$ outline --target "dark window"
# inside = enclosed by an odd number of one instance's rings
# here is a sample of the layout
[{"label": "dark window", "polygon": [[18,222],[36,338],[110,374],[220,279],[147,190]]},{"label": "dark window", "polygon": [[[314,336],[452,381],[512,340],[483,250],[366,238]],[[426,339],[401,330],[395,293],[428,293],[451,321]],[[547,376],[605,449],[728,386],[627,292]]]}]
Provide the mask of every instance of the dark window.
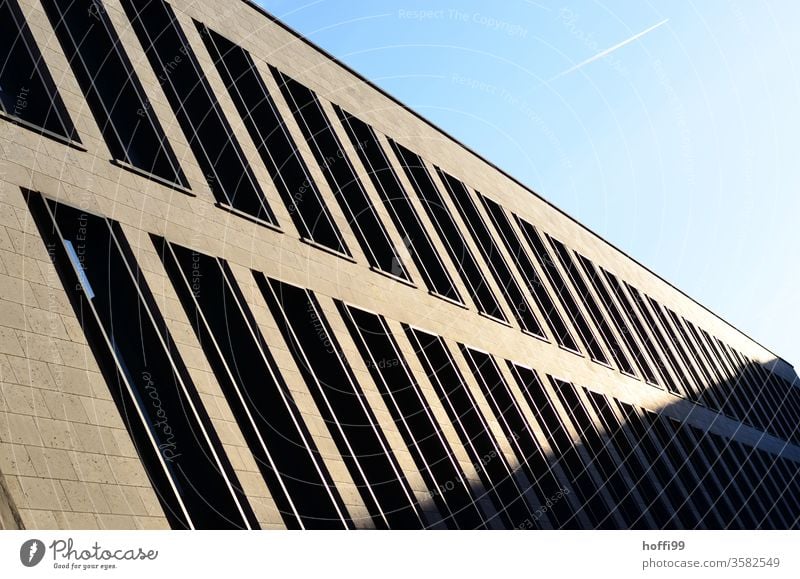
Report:
[{"label": "dark window", "polygon": [[[780,436],[787,440],[796,441],[797,430],[800,425],[796,412],[793,417],[787,414],[790,410],[794,411],[795,407],[793,399],[796,391],[794,387],[785,387],[789,384],[781,380],[774,374],[759,363],[748,361],[747,367],[755,377],[754,382],[759,385],[759,391],[758,398],[766,403],[767,415],[760,427],[771,432],[778,432]],[[784,388],[779,388],[779,384],[783,384]]]},{"label": "dark window", "polygon": [[687,369],[692,381],[691,383],[686,382],[686,388],[694,401],[704,403],[701,392],[704,381],[695,367],[692,363],[691,354],[689,354],[683,341],[673,327],[666,308],[648,296],[648,301],[653,311],[661,323],[685,368]]},{"label": "dark window", "polygon": [[220,529],[257,527],[257,523],[200,398],[118,224],[42,198],[30,192],[29,197],[31,208],[92,349],[168,519],[174,528]]},{"label": "dark window", "polygon": [[309,529],[346,528],[350,525],[347,512],[289,390],[226,262],[167,242],[158,237],[156,244],[170,278],[240,427],[254,456],[287,527]]},{"label": "dark window", "polygon": [[433,386],[477,471],[503,522],[508,527],[527,528],[535,519],[524,498],[515,476],[477,405],[442,338],[405,326],[406,332]]},{"label": "dark window", "polygon": [[440,169],[436,168],[454,204],[461,215],[489,269],[492,273],[501,291],[504,295],[522,329],[540,337],[544,336],[542,329],[521,287],[513,275],[501,252],[487,226],[480,215],[477,207],[464,184]]},{"label": "dark window", "polygon": [[618,450],[625,466],[631,474],[633,484],[642,496],[647,513],[652,517],[656,527],[662,529],[674,529],[677,525],[669,523],[672,516],[672,507],[668,500],[658,479],[655,475],[630,427],[620,420],[605,395],[585,389],[588,398],[606,431]]},{"label": "dark window", "polygon": [[[372,127],[334,105],[336,111],[350,139],[370,177],[395,226],[403,237],[403,241],[427,287],[432,293],[462,304],[462,299],[454,285],[441,258],[434,247],[430,237],[410,201]],[[392,272],[400,272],[400,262]]]},{"label": "dark window", "polygon": [[757,528],[769,528],[771,525],[765,525],[768,513],[773,503],[774,496],[764,492],[763,486],[767,479],[767,473],[764,469],[757,452],[754,447],[744,445],[735,440],[726,439],[725,443],[733,456],[742,474],[743,485],[747,508],[751,509],[757,522]]},{"label": "dark window", "polygon": [[[332,191],[348,221],[371,266],[401,278],[408,279],[405,269],[358,176],[331,125],[316,94],[295,80],[272,68],[273,75],[278,83]],[[357,144],[356,148],[369,146],[369,141]]]},{"label": "dark window", "polygon": [[735,481],[735,477],[728,460],[723,452],[714,444],[714,439],[719,437],[706,430],[700,430],[690,425],[686,425],[700,445],[709,463],[711,470],[719,481],[722,496],[732,505],[733,513],[729,524],[733,528],[754,529],[757,525],[749,509],[742,508],[746,501]]},{"label": "dark window", "polygon": [[739,393],[746,414],[744,419],[759,428],[764,429],[770,420],[771,409],[774,401],[763,395],[763,390],[749,360],[739,352],[729,347],[725,346],[729,351],[739,374],[737,380],[739,387]]},{"label": "dark window", "polygon": [[691,464],[681,446],[679,440],[668,431],[661,417],[657,414],[648,410],[643,411],[645,424],[661,446],[663,455],[671,464],[675,484],[687,498],[677,509],[678,517],[693,529],[701,529],[705,527],[705,514],[709,512],[710,506],[710,500],[694,474]]},{"label": "dark window", "polygon": [[540,266],[547,276],[557,295],[587,348],[590,356],[593,360],[605,364],[609,364],[588,323],[565,281],[558,270],[555,262],[546,248],[540,234],[534,226],[515,215],[516,220]]},{"label": "dark window", "polygon": [[466,243],[460,230],[455,223],[427,169],[419,156],[390,139],[391,144],[426,211],[451,259],[456,266],[476,306],[480,312],[499,320],[507,321],[499,304],[488,285],[478,264]]},{"label": "dark window", "polygon": [[558,528],[567,523],[574,515],[568,500],[569,487],[560,483],[550,468],[547,455],[537,440],[526,418],[517,402],[493,357],[489,354],[460,345],[461,350],[495,417],[498,421],[525,472],[537,493],[540,505],[550,504],[549,508],[543,511],[541,518],[549,518],[553,528]]},{"label": "dark window", "polygon": [[[709,351],[720,367],[724,378],[720,385],[722,391],[727,400],[728,406],[734,417],[749,424],[753,424],[751,418],[748,414],[748,400],[742,394],[739,368],[731,364],[721,349],[717,349],[718,341],[700,328],[701,339],[705,340]],[[773,409],[776,416],[783,410],[780,405],[776,404]],[[774,396],[775,392],[767,392],[765,397]],[[781,418],[777,419],[776,427],[780,425]]]},{"label": "dark window", "polygon": [[589,259],[577,253],[578,260],[585,273],[587,278],[596,291],[601,301],[611,315],[611,319],[633,357],[635,364],[646,381],[653,383],[657,383],[657,378],[650,364],[636,340],[622,313],[615,303],[603,282],[597,268]]},{"label": "dark window", "polygon": [[731,440],[713,433],[708,439],[722,459],[733,476],[733,484],[738,488],[742,498],[738,506],[742,512],[747,512],[753,521],[751,529],[758,529],[767,511],[769,503],[762,503],[760,497],[753,493],[761,475],[755,471],[749,455],[747,455]]},{"label": "dark window", "polygon": [[5,114],[45,130],[56,135],[75,141],[79,139],[49,72],[16,0],[1,0],[0,5],[0,52],[3,56],[0,62],[0,108]]},{"label": "dark window", "polygon": [[302,237],[347,255],[348,250],[294,141],[278,110],[268,89],[250,54],[224,37],[198,23],[197,26],[212,58],[262,158],[295,226]]},{"label": "dark window", "polygon": [[656,347],[636,313],[632,302],[625,293],[620,281],[615,275],[601,268],[601,270],[604,274],[609,286],[626,315],[632,327],[640,341],[644,346],[654,364],[658,367],[660,376],[661,376],[670,392],[676,393],[677,389],[671,375],[667,370],[657,351]]},{"label": "dark window", "polygon": [[339,310],[375,382],[425,481],[433,501],[449,526],[461,529],[485,528],[485,519],[479,508],[472,489],[455,457],[432,412],[387,326],[383,317],[337,302]]},{"label": "dark window", "polygon": [[[782,383],[776,375],[757,364],[756,370],[761,377],[762,384],[764,384],[764,390],[762,394],[765,399],[771,399],[769,421],[764,425],[764,429],[786,440],[791,440],[798,426],[798,421],[793,409],[793,403],[790,396],[791,392],[782,387]],[[738,392],[731,394],[738,399]]]},{"label": "dark window", "polygon": [[512,257],[531,294],[545,318],[558,344],[563,347],[573,351],[578,351],[578,347],[568,328],[539,276],[533,263],[525,251],[505,211],[500,205],[488,198],[478,193],[479,198],[483,204],[492,222],[502,238],[507,250]]},{"label": "dark window", "polygon": [[690,513],[683,515],[681,508],[688,500],[688,494],[679,481],[675,473],[675,469],[669,460],[662,445],[653,438],[652,429],[631,405],[620,400],[613,400],[621,412],[626,424],[630,429],[633,435],[633,440],[637,448],[641,449],[652,472],[655,476],[663,490],[665,496],[672,505],[672,510],[669,514],[669,518],[664,524],[665,528],[693,529],[697,524],[698,518]]},{"label": "dark window", "polygon": [[706,375],[707,381],[701,394],[706,403],[717,411],[732,415],[732,411],[729,407],[722,386],[724,378],[720,370],[709,356],[705,346],[700,340],[695,328],[688,320],[676,318],[676,323],[690,346],[690,351],[694,352],[696,359]]},{"label": "dark window", "polygon": [[619,343],[613,331],[581,275],[570,252],[564,244],[554,238],[547,236],[555,252],[584,305],[599,331],[601,336],[620,370],[633,376],[634,370],[625,352]]},{"label": "dark window", "polygon": [[277,221],[268,205],[229,123],[225,117],[170,5],[160,0],[122,0],[122,4],[140,41],[206,179],[218,202],[233,209],[274,225]]},{"label": "dark window", "polygon": [[[668,377],[666,381],[668,386],[673,393],[682,396],[686,396],[688,389],[688,379],[684,374],[658,324],[650,312],[644,295],[628,283],[624,283],[633,301],[646,325],[650,330],[656,341],[655,352],[660,355],[659,362],[663,374]],[[673,379],[672,374],[677,377],[678,383]]]},{"label": "dark window", "polygon": [[509,362],[509,368],[516,379],[530,409],[543,429],[553,451],[552,461],[563,469],[572,486],[576,491],[581,507],[593,528],[609,529],[617,527],[610,518],[609,508],[598,491],[598,487],[590,475],[570,434],[567,430],[557,410],[543,384],[535,372],[527,368]]},{"label": "dark window", "polygon": [[570,417],[573,425],[578,432],[585,450],[589,455],[591,464],[596,468],[602,483],[599,488],[606,491],[609,495],[611,505],[624,524],[623,528],[641,528],[642,511],[626,477],[624,467],[612,446],[603,438],[573,384],[559,380],[552,380],[557,396]]},{"label": "dark window", "polygon": [[43,5],[64,51],[81,86],[110,151],[115,158],[168,181],[185,187],[187,183],[182,171],[150,104],[100,0],[71,0],[67,2],[43,0]]},{"label": "dark window", "polygon": [[698,486],[693,493],[699,492],[700,486],[709,495],[711,502],[709,510],[703,514],[703,521],[706,527],[713,529],[722,529],[737,526],[737,519],[734,510],[729,503],[717,476],[718,469],[713,466],[713,457],[706,457],[704,446],[699,444],[690,428],[674,419],[670,418],[665,420],[671,434],[678,439],[694,469],[698,482]]},{"label": "dark window", "polygon": [[277,324],[324,419],[328,423],[331,434],[376,525],[381,528],[400,529],[422,528],[424,524],[419,506],[370,407],[343,354],[315,297],[307,290],[268,278],[258,272],[253,272]]},{"label": "dark window", "polygon": [[706,350],[709,356],[717,365],[720,371],[721,381],[715,386],[722,394],[725,400],[726,407],[732,416],[741,421],[745,413],[743,408],[734,392],[736,386],[735,379],[735,372],[727,365],[727,361],[715,348],[714,342],[712,338],[706,331],[701,328],[697,328],[695,332],[699,341]]},{"label": "dark window", "polygon": [[692,340],[682,323],[680,317],[673,311],[668,308],[664,308],[673,324],[676,334],[681,340],[688,355],[694,362],[694,366],[697,370],[697,383],[699,400],[711,409],[717,411],[721,411],[721,405],[711,387],[715,383],[716,379],[713,375],[712,370],[703,360],[697,346],[693,344]]}]

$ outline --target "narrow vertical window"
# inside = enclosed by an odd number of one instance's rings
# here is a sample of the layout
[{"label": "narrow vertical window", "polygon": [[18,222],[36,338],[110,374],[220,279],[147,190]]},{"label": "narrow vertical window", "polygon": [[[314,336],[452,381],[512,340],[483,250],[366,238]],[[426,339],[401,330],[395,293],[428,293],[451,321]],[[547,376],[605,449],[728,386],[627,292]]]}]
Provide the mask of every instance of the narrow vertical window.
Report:
[{"label": "narrow vertical window", "polygon": [[67,2],[43,0],[43,5],[67,58],[84,93],[111,153],[115,159],[172,183],[185,187],[187,183],[182,171],[128,58],[100,0],[71,0]]},{"label": "narrow vertical window", "polygon": [[[734,391],[736,388],[736,375],[732,368],[728,366],[726,361],[715,348],[713,339],[703,328],[697,328],[698,341],[702,343],[707,349],[709,356],[719,367],[722,379],[716,386],[722,392],[725,399],[728,410],[735,419],[741,420],[744,414],[744,410],[739,400]],[[781,405],[775,407],[776,414],[781,413]]]},{"label": "narrow vertical window", "polygon": [[507,250],[516,264],[517,268],[545,318],[557,342],[562,347],[577,352],[579,348],[560,314],[538,273],[533,263],[525,251],[505,211],[498,203],[478,193],[478,195],[492,222],[502,238]]},{"label": "narrow vertical window", "polygon": [[590,463],[595,467],[602,481],[600,488],[608,493],[613,505],[614,510],[624,524],[624,528],[641,528],[640,523],[644,513],[639,507],[634,493],[636,489],[631,489],[628,480],[624,477],[625,471],[624,466],[614,452],[613,446],[604,440],[573,384],[559,380],[552,380],[557,395],[563,407],[570,417],[572,423],[579,434],[582,442],[591,459]]},{"label": "narrow vertical window", "polygon": [[746,502],[745,498],[735,480],[735,474],[731,470],[726,455],[715,446],[714,439],[719,437],[707,430],[701,430],[690,425],[684,425],[698,442],[708,460],[713,474],[718,478],[721,489],[721,496],[729,501],[733,508],[733,512],[730,526],[734,528],[753,529],[757,526],[750,510],[742,507]]},{"label": "narrow vertical window", "polygon": [[706,365],[696,345],[694,345],[691,338],[684,327],[679,316],[673,311],[668,308],[665,308],[670,320],[686,354],[694,363],[699,400],[709,408],[716,411],[720,411],[722,407],[716,395],[709,386],[713,384],[715,380],[712,374],[712,370]]},{"label": "narrow vertical window", "polygon": [[[409,199],[405,189],[399,180],[373,128],[359,119],[334,105],[335,110],[370,177],[380,197],[395,226],[403,237],[403,242],[430,292],[436,295],[461,304],[462,300],[441,258],[436,250],[430,237]],[[391,273],[400,273],[403,267],[398,263]]]},{"label": "narrow vertical window", "polygon": [[506,318],[499,304],[485,278],[481,269],[446,206],[422,159],[410,150],[390,139],[390,142],[431,221],[436,229],[442,242],[459,272],[476,306],[481,313],[504,322]]},{"label": "narrow vertical window", "polygon": [[[678,510],[678,515],[685,519],[692,518],[694,522],[692,528],[698,529],[707,528],[720,528],[716,513],[711,508],[711,500],[696,474],[686,449],[682,448],[681,440],[668,430],[664,419],[658,414],[645,409],[644,414],[645,422],[662,446],[666,457],[672,462],[675,479],[685,490],[688,499]],[[688,514],[694,507],[694,513]]]},{"label": "narrow vertical window", "polygon": [[564,308],[580,335],[592,359],[603,364],[609,364],[583,313],[574,298],[567,284],[558,269],[555,262],[548,251],[537,229],[525,220],[515,216],[517,222],[529,246],[554,289]]},{"label": "narrow vertical window", "polygon": [[560,465],[576,492],[580,505],[580,510],[588,517],[590,525],[594,528],[609,529],[617,527],[610,519],[610,509],[604,500],[581,457],[577,446],[564,424],[557,409],[536,372],[523,366],[509,362],[509,368],[524,396],[529,408],[541,426],[553,451],[552,462]]},{"label": "narrow vertical window", "polygon": [[179,23],[171,6],[162,0],[120,0],[126,12],[196,158],[214,195],[220,204],[270,224],[276,224],[275,218],[232,130]]},{"label": "narrow vertical window", "polygon": [[[743,421],[762,429],[769,423],[769,416],[775,402],[763,394],[762,389],[756,390],[757,380],[754,373],[745,358],[739,352],[720,342],[721,347],[728,353],[732,366],[736,369],[737,375],[736,379],[738,394],[742,402],[744,413]],[[789,432],[783,432],[782,436],[786,436]],[[798,424],[794,420],[791,424]]]},{"label": "narrow vertical window", "polygon": [[757,529],[764,529],[774,528],[769,522],[767,516],[774,502],[774,494],[765,491],[763,486],[768,480],[768,474],[769,466],[764,466],[774,464],[774,460],[763,461],[760,451],[753,447],[745,445],[733,439],[726,439],[725,443],[743,475],[747,509],[751,508],[757,521]]},{"label": "narrow vertical window", "polygon": [[[794,389],[779,387],[781,383],[778,377],[771,372],[766,370],[762,365],[751,361],[745,368],[750,370],[749,374],[756,376],[754,383],[759,386],[758,399],[765,402],[768,409],[762,422],[758,424],[759,428],[772,433],[786,440],[794,440],[800,421],[798,421],[791,395]],[[733,398],[739,398],[742,391],[735,393],[731,392],[729,396]],[[740,412],[746,412],[745,403],[743,399]],[[788,384],[783,382],[784,386]]]},{"label": "narrow vertical window", "polygon": [[599,331],[601,336],[612,355],[617,366],[621,371],[630,375],[634,375],[634,370],[624,350],[621,346],[597,303],[583,279],[569,250],[563,243],[548,235],[547,237],[570,280],[577,291],[578,295]]},{"label": "narrow vertical window", "polygon": [[258,272],[253,273],[275,320],[322,415],[328,424],[334,440],[376,525],[381,528],[398,529],[413,529],[425,526],[419,506],[375,417],[339,346],[315,297],[307,290],[268,278]]},{"label": "narrow vertical window", "polygon": [[[311,90],[271,66],[272,72],[282,91],[333,193],[372,267],[404,279],[409,279],[404,266],[375,210],[340,141],[329,121],[316,94]],[[356,144],[356,148],[369,146],[369,141]]]},{"label": "narrow vertical window", "polygon": [[698,523],[698,519],[694,514],[694,510],[689,506],[685,506],[688,501],[688,493],[675,475],[676,469],[671,463],[663,447],[655,438],[651,427],[633,406],[620,400],[615,400],[615,402],[633,433],[636,444],[644,453],[651,470],[655,475],[663,489],[663,495],[668,499],[672,506],[672,511],[665,525],[670,528],[674,526],[680,529],[693,529]]},{"label": "narrow vertical window", "polygon": [[29,203],[43,237],[52,251],[57,269],[107,383],[168,519],[174,528],[215,529],[258,527],[255,518],[201,400],[118,224],[29,193]]},{"label": "narrow vertical window", "polygon": [[[684,424],[673,418],[666,418],[664,421],[667,426],[671,435],[678,440],[694,470],[698,486],[703,488],[710,498],[711,503],[708,511],[704,514],[703,521],[706,526],[713,529],[723,529],[736,526],[737,517],[735,511],[728,502],[726,495],[717,478],[717,469],[705,454],[704,447],[695,439],[691,430]],[[696,494],[699,489],[695,489]]]},{"label": "narrow vertical window", "polygon": [[600,419],[605,431],[610,437],[623,458],[623,463],[630,472],[633,484],[642,496],[646,511],[652,518],[657,528],[666,529],[674,529],[676,524],[670,524],[670,519],[674,510],[657,478],[633,434],[631,428],[620,420],[605,395],[583,388],[593,408]]},{"label": "narrow vertical window", "polygon": [[533,513],[526,502],[514,472],[506,460],[490,428],[455,363],[450,352],[441,337],[405,326],[406,332],[432,384],[460,438],[503,522],[507,527],[526,528],[534,522]]},{"label": "narrow vertical window", "polygon": [[245,125],[261,156],[298,232],[304,238],[344,254],[348,254],[348,250],[294,141],[280,114],[270,93],[250,53],[198,22],[198,29],[222,79],[243,120]]},{"label": "narrow vertical window", "polygon": [[634,362],[639,371],[646,381],[655,384],[657,380],[656,375],[639,344],[636,340],[622,312],[616,304],[603,282],[596,266],[587,258],[577,253],[578,260],[588,280],[611,315],[611,319],[633,357]]},{"label": "narrow vertical window", "polygon": [[740,509],[747,511],[754,520],[753,529],[758,529],[769,507],[762,503],[759,496],[752,494],[762,474],[755,472],[750,456],[739,452],[743,449],[734,441],[713,433],[709,440],[728,468],[733,475],[733,483],[739,490],[743,498],[739,505]]},{"label": "narrow vertical window", "polygon": [[430,495],[449,527],[461,529],[485,528],[485,518],[480,510],[474,493],[441,430],[434,416],[382,316],[374,314],[337,302],[338,307],[363,358],[428,487]]},{"label": "narrow vertical window", "polygon": [[695,367],[692,363],[691,356],[687,351],[685,345],[673,327],[666,308],[648,296],[648,301],[652,309],[672,343],[679,358],[687,370],[688,374],[691,378],[692,382],[687,384],[686,386],[693,400],[702,404],[704,403],[701,393],[703,385],[703,379],[700,375]]},{"label": "narrow vertical window", "polygon": [[696,328],[687,320],[676,316],[675,320],[681,333],[690,345],[690,350],[694,353],[695,357],[706,376],[707,380],[701,393],[704,400],[706,400],[710,407],[720,412],[729,414],[733,411],[728,408],[726,397],[723,392],[721,386],[724,379],[720,371],[710,358],[703,344],[696,333]]},{"label": "narrow vertical window", "polygon": [[480,215],[477,207],[464,183],[448,174],[437,167],[436,169],[446,188],[453,202],[467,226],[479,250],[518,322],[522,330],[540,337],[544,337],[543,331],[521,287],[512,273],[486,224]]},{"label": "narrow vertical window", "polygon": [[168,242],[160,238],[154,238],[167,272],[253,455],[288,528],[311,529],[347,528],[351,526],[346,510],[293,398],[226,262]]},{"label": "narrow vertical window", "polygon": [[568,496],[572,489],[569,485],[561,483],[551,469],[549,458],[537,439],[495,360],[490,354],[460,345],[461,350],[472,372],[503,431],[515,452],[517,458],[537,493],[540,505],[546,505],[549,500],[551,505],[542,516],[549,519],[553,528],[558,528],[567,524],[574,515]]},{"label": "narrow vertical window", "polygon": [[[646,325],[650,330],[656,341],[656,346],[655,351],[661,356],[659,360],[665,376],[669,376],[667,383],[673,393],[686,397],[688,386],[687,387],[688,379],[684,374],[665,338],[658,323],[648,309],[644,295],[628,283],[624,283],[635,304],[642,316]],[[678,381],[676,382],[672,377],[673,372]]]},{"label": "narrow vertical window", "polygon": [[646,350],[653,362],[658,367],[660,376],[666,385],[668,390],[674,393],[678,392],[671,375],[667,370],[659,355],[656,347],[636,313],[632,302],[626,294],[620,281],[615,275],[606,270],[601,269],[608,284],[630,322],[632,327],[640,341],[644,346]]},{"label": "narrow vertical window", "polygon": [[11,119],[40,128],[46,132],[74,141],[80,141],[60,96],[16,0],[1,0],[0,5],[0,52],[3,56],[0,60],[0,110]]}]

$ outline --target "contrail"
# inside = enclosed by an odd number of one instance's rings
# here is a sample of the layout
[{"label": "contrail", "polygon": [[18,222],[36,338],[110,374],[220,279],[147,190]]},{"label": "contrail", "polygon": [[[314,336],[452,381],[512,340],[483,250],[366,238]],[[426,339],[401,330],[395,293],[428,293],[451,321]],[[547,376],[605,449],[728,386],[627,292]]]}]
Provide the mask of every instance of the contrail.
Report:
[{"label": "contrail", "polygon": [[652,31],[668,22],[670,18],[667,18],[621,42],[598,53],[570,68],[552,77],[548,82],[577,70],[584,66],[604,57],[620,48],[637,40]]}]

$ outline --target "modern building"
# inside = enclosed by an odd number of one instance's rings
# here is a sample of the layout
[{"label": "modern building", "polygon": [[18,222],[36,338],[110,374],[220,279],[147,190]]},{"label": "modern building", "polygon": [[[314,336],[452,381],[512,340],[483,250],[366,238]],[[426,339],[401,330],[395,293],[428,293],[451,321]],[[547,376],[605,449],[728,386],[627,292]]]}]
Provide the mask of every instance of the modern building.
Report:
[{"label": "modern building", "polygon": [[792,366],[255,6],[242,0],[0,0],[0,528],[168,528],[611,529],[796,528],[800,517],[800,391]]}]

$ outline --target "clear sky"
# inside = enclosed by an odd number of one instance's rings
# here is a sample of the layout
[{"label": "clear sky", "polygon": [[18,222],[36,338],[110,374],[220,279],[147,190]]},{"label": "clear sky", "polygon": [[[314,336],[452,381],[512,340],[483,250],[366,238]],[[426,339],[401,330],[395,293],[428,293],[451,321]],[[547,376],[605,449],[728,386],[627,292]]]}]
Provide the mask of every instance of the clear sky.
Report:
[{"label": "clear sky", "polygon": [[800,50],[800,1],[706,0],[700,2],[544,1],[340,0],[260,0],[266,9],[436,124],[800,369],[798,272],[796,259],[800,254]]}]

